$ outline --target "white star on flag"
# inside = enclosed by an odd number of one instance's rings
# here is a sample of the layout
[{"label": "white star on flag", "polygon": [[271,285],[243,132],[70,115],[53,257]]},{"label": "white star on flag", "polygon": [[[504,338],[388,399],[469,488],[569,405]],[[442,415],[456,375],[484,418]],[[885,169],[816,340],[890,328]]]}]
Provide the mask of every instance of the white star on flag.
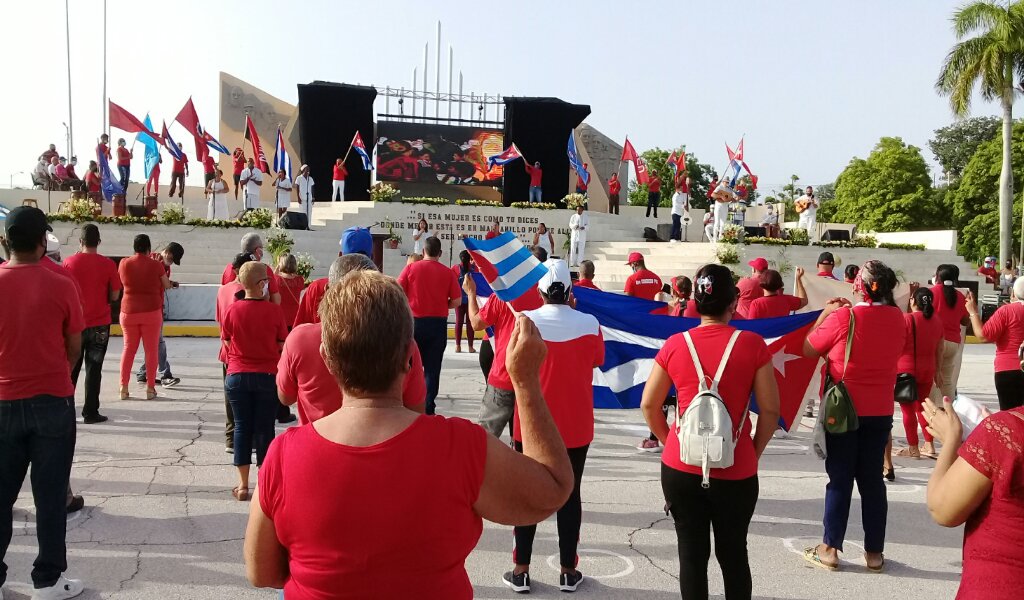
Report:
[{"label": "white star on flag", "polygon": [[777,352],[772,355],[772,362],[775,370],[779,371],[783,378],[786,376],[786,363],[790,361],[795,360],[802,357],[786,353],[784,346]]}]

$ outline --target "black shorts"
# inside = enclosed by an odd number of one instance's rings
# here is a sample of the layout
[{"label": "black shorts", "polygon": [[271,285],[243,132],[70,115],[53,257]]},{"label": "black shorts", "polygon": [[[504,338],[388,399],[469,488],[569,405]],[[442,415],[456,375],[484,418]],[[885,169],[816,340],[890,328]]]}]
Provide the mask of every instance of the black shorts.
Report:
[{"label": "black shorts", "polygon": [[236,186],[239,184],[240,178],[240,174],[233,174],[233,180]]}]

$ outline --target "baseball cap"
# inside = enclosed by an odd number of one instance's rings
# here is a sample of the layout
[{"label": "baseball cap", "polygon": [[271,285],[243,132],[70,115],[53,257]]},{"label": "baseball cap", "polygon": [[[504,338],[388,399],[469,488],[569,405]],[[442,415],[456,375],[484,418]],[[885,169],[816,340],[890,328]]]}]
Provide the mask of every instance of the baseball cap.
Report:
[{"label": "baseball cap", "polygon": [[835,265],[834,255],[830,252],[823,252],[818,255],[817,264],[824,264]]},{"label": "baseball cap", "polygon": [[758,257],[748,262],[749,266],[758,271],[764,271],[768,269],[769,265],[768,261],[763,257]]},{"label": "baseball cap", "polygon": [[175,242],[170,242],[164,249],[172,253],[172,262],[176,265],[180,265],[180,262],[184,254],[184,249],[179,243]]},{"label": "baseball cap", "polygon": [[548,294],[554,284],[561,284],[563,290],[567,290],[571,288],[571,275],[566,261],[562,259],[549,259],[544,264],[547,268],[547,272],[542,276],[537,285],[540,292],[544,294]]},{"label": "baseball cap", "polygon": [[372,257],[372,252],[373,246],[372,241],[372,237],[368,228],[350,227],[343,232],[340,243],[342,254],[354,254],[361,253],[368,257]]},{"label": "baseball cap", "polygon": [[53,230],[47,221],[45,213],[36,207],[26,206],[20,206],[11,210],[7,215],[5,221],[5,232],[7,237],[18,236],[23,236],[37,239],[46,232]]},{"label": "baseball cap", "polygon": [[632,264],[636,262],[640,262],[644,260],[642,253],[636,251],[629,253],[626,264]]}]

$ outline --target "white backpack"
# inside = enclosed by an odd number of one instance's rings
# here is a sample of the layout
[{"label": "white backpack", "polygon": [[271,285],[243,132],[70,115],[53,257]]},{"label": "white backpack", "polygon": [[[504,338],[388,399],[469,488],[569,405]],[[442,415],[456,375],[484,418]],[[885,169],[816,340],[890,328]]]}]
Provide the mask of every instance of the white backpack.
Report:
[{"label": "white backpack", "polygon": [[699,390],[681,416],[677,408],[676,429],[680,444],[680,459],[686,465],[702,467],[702,487],[708,488],[710,483],[709,473],[711,468],[727,468],[733,466],[735,448],[749,409],[745,409],[739,430],[735,431],[731,416],[718,391],[718,386],[740,331],[735,330],[727,345],[716,374],[708,386],[708,378],[703,369],[689,333],[684,331],[683,335],[699,378]]}]

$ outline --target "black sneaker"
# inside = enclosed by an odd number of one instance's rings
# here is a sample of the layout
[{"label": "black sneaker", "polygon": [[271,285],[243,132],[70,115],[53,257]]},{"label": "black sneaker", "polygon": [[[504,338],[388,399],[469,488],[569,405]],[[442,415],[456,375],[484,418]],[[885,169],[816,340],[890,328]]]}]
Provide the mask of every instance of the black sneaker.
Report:
[{"label": "black sneaker", "polygon": [[286,416],[278,419],[277,422],[281,424],[287,424],[295,422],[298,418],[293,414],[290,413]]},{"label": "black sneaker", "polygon": [[83,423],[88,424],[93,424],[102,423],[108,421],[108,417],[102,415],[97,413],[98,414],[85,416],[83,418]]},{"label": "black sneaker", "polygon": [[180,383],[180,378],[169,376],[161,379],[161,385],[166,388],[174,387]]},{"label": "black sneaker", "polygon": [[571,573],[562,573],[560,577],[560,581],[559,585],[560,591],[570,593],[574,592],[577,590],[584,578],[582,574],[577,570]]},{"label": "black sneaker", "polygon": [[67,515],[81,510],[84,506],[84,500],[83,496],[79,495],[74,495],[69,503],[67,504],[66,509]]},{"label": "black sneaker", "polygon": [[515,592],[524,594],[530,592],[530,577],[528,571],[517,575],[512,570],[503,574],[503,582]]}]

